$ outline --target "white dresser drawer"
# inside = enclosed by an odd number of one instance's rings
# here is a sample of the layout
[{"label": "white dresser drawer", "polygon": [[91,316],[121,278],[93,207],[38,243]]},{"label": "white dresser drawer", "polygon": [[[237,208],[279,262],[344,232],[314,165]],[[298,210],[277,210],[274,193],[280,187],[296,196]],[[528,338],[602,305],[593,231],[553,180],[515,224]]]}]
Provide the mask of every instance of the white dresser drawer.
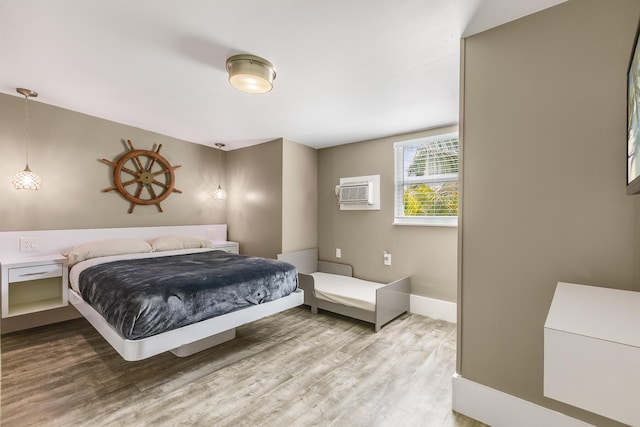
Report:
[{"label": "white dresser drawer", "polygon": [[237,242],[232,242],[226,241],[224,242],[212,242],[212,248],[216,250],[223,250],[223,251],[235,254],[239,254],[239,243]]},{"label": "white dresser drawer", "polygon": [[26,267],[10,268],[8,277],[10,283],[42,279],[52,277],[61,277],[63,274],[63,266],[60,264],[44,264],[46,265],[41,265]]}]

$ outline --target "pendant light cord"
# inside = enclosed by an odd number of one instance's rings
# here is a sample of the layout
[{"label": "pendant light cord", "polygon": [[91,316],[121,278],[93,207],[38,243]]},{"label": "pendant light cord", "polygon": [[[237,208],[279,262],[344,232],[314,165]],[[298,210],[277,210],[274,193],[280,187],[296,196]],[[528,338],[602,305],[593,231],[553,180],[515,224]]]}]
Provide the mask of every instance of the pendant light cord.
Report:
[{"label": "pendant light cord", "polygon": [[25,145],[26,155],[26,163],[28,169],[29,159],[29,121],[28,100],[28,95],[25,95],[25,135],[26,141]]},{"label": "pendant light cord", "polygon": [[222,168],[221,161],[221,152],[223,147],[225,147],[225,144],[221,143],[215,143],[214,145],[216,146],[219,152],[218,161],[218,179],[219,183],[218,188],[221,189],[221,166]]},{"label": "pendant light cord", "polygon": [[221,148],[218,148],[219,152],[218,169],[219,187],[218,185],[219,189],[221,185],[221,172],[220,174],[221,166],[221,152],[220,154]]}]

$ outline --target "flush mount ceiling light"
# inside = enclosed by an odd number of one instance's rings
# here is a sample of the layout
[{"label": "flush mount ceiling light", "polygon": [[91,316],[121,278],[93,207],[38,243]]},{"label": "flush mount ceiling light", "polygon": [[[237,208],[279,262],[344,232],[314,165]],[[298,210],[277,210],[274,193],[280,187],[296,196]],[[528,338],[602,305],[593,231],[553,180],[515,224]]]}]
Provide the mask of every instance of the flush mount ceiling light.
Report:
[{"label": "flush mount ceiling light", "polygon": [[214,145],[218,148],[219,152],[218,159],[218,178],[219,184],[217,188],[214,192],[214,199],[217,200],[225,200],[227,195],[225,190],[221,188],[220,181],[221,160],[220,158],[222,149],[226,145],[222,143],[215,143]]},{"label": "flush mount ceiling light", "polygon": [[276,76],[276,72],[273,64],[266,60],[256,56],[245,54],[231,56],[227,59],[226,66],[229,76],[229,81],[232,86],[239,90],[249,93],[261,94],[271,91],[273,87],[273,82]]},{"label": "flush mount ceiling light", "polygon": [[27,89],[21,88],[17,88],[16,91],[25,97],[25,140],[26,162],[26,166],[24,170],[17,173],[12,179],[12,183],[15,189],[39,190],[42,185],[42,179],[38,174],[30,170],[29,165],[29,134],[28,97],[38,97],[37,92]]}]

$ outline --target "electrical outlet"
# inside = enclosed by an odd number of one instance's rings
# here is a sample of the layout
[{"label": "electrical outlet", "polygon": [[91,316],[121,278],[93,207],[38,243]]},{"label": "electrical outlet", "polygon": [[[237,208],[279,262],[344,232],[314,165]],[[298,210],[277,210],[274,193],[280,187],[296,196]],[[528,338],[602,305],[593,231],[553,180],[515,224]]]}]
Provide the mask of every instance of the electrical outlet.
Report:
[{"label": "electrical outlet", "polygon": [[38,251],[40,247],[39,242],[39,238],[37,237],[21,237],[20,240],[20,252],[23,252]]},{"label": "electrical outlet", "polygon": [[341,250],[340,248],[336,248],[335,253],[336,258],[341,258]]},{"label": "electrical outlet", "polygon": [[390,266],[391,264],[391,255],[389,252],[385,251],[384,250],[383,255],[384,265]]}]

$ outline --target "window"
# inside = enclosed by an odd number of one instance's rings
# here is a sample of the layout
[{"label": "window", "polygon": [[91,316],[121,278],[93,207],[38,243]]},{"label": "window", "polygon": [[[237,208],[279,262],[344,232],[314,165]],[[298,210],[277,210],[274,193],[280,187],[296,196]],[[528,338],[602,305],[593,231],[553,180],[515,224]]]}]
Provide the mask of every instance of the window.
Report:
[{"label": "window", "polygon": [[457,133],[451,133],[436,136],[401,142],[394,144],[395,159],[395,213],[394,224],[410,224],[456,226],[458,213],[458,195],[459,143]]}]

